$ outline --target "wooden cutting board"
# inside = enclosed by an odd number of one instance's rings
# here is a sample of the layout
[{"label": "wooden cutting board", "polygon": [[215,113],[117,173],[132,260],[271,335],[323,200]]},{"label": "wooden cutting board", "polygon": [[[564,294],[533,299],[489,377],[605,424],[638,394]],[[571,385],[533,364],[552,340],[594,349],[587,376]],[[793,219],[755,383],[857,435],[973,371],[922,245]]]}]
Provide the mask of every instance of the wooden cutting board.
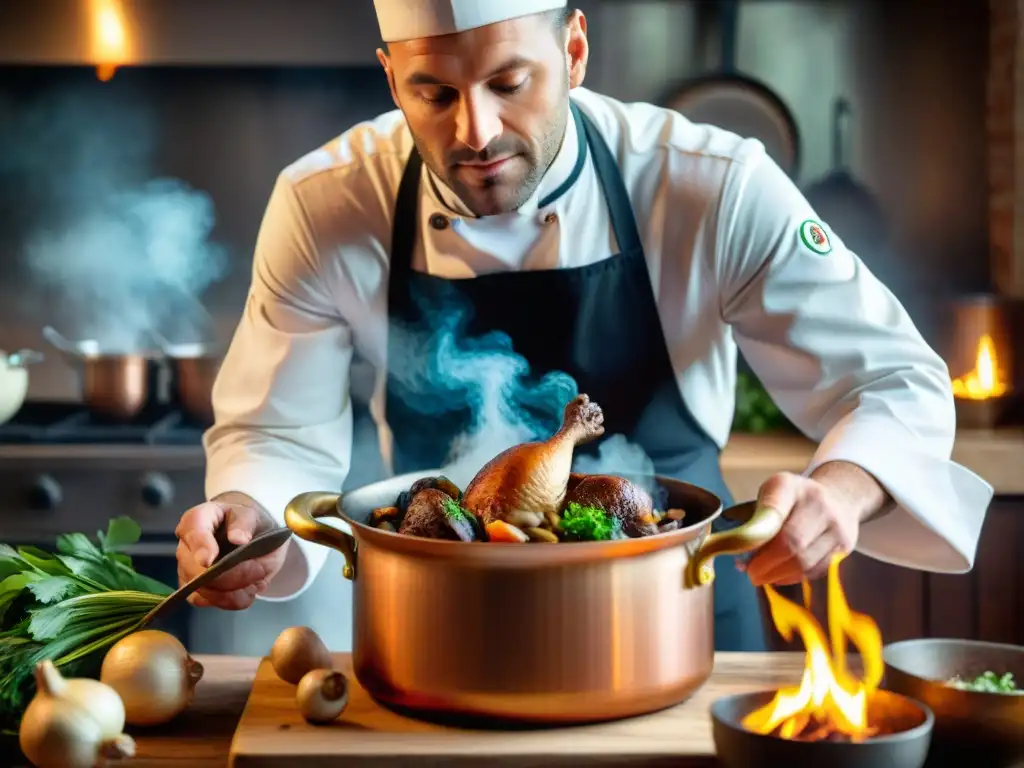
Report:
[{"label": "wooden cutting board", "polygon": [[613,765],[698,767],[716,765],[709,707],[717,698],[737,693],[798,684],[804,663],[804,653],[718,653],[712,678],[685,703],[659,713],[595,726],[509,732],[454,729],[401,716],[376,704],[355,680],[349,654],[336,654],[336,667],[349,677],[350,703],[341,717],[329,726],[314,726],[304,723],[294,701],[295,688],[277,678],[267,658],[262,661],[231,746],[230,761],[231,768],[311,768],[323,766],[372,766],[481,764],[515,767]]}]

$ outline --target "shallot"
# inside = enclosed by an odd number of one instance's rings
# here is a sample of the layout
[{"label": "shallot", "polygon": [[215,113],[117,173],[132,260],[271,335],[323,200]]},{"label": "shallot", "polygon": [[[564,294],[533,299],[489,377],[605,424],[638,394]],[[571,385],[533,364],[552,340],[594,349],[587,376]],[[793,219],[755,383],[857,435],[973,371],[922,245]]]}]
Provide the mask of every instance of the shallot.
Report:
[{"label": "shallot", "polygon": [[296,700],[303,718],[311,723],[318,724],[329,723],[341,715],[348,703],[348,686],[347,679],[343,673],[330,669],[313,669],[301,678],[296,691]]},{"label": "shallot", "polygon": [[135,741],[124,732],[125,712],[120,696],[113,689],[99,681],[86,678],[65,679],[51,660],[44,660],[35,666],[36,693],[23,715],[19,730],[19,745],[26,758],[38,768],[92,768],[104,764],[106,760],[134,756]]},{"label": "shallot", "polygon": [[334,665],[330,653],[320,638],[310,627],[296,626],[284,630],[275,641],[270,652],[270,661],[276,673],[282,680],[296,686],[304,676],[313,669],[329,669]]},{"label": "shallot", "polygon": [[152,630],[131,633],[113,645],[105,655],[99,679],[116,691],[124,702],[127,724],[142,726],[165,724],[180,714],[191,704],[196,684],[202,679],[203,667],[192,658],[179,640],[168,633]]}]

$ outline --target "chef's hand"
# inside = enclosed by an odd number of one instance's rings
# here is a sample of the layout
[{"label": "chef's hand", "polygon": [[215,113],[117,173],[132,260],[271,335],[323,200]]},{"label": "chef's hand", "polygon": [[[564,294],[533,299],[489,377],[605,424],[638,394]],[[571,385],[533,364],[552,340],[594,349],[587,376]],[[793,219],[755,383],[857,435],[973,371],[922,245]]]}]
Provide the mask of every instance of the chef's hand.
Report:
[{"label": "chef's hand", "polygon": [[[180,585],[186,583],[211,565],[219,553],[219,547],[214,534],[224,524],[228,541],[237,546],[245,544],[258,534],[276,527],[276,522],[253,502],[241,496],[238,500],[227,498],[206,502],[190,509],[183,515],[175,531],[179,541],[176,553]],[[229,610],[240,610],[250,607],[256,595],[265,591],[270,581],[283,565],[290,542],[267,555],[239,564],[190,596],[189,602],[196,607],[216,607]]]},{"label": "chef's hand", "polygon": [[858,466],[844,462],[831,462],[820,467],[808,477],[790,473],[779,473],[768,479],[761,487],[758,499],[760,504],[773,507],[788,516],[780,532],[742,567],[755,586],[797,584],[804,578],[814,580],[826,575],[832,558],[836,554],[847,555],[854,550],[862,522],[886,511],[892,504],[891,498],[872,476]]}]

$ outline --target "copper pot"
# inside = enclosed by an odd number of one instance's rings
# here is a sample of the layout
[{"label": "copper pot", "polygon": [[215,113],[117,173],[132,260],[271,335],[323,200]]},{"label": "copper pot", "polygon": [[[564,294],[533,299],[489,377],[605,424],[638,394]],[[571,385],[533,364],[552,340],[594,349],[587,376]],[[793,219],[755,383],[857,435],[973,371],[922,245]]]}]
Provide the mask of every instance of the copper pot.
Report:
[{"label": "copper pot", "polygon": [[[737,529],[711,534],[711,523],[723,513],[721,499],[703,488],[668,478],[656,478],[669,492],[669,505],[686,510],[689,526],[653,537],[603,542],[522,545],[431,540],[388,532],[364,524],[372,508],[389,505],[418,478],[440,474],[435,471],[400,476],[344,494],[313,492],[296,496],[285,509],[285,524],[300,537],[341,551],[346,561],[344,576],[353,582],[353,660],[356,679],[378,702],[423,715],[457,715],[530,723],[566,724],[602,721],[652,712],[684,701],[710,677],[714,661],[713,558],[718,555],[749,552],[771,541],[785,519],[778,511],[749,503],[729,509],[727,516],[746,520]],[[323,517],[338,517],[347,531],[317,521]]]},{"label": "copper pot", "polygon": [[205,342],[193,343],[172,343],[156,331],[152,331],[153,335],[170,365],[173,392],[177,404],[188,416],[204,425],[212,425],[215,419],[212,401],[212,391],[223,360],[223,354],[219,346]]},{"label": "copper pot", "polygon": [[148,351],[121,353],[102,349],[96,340],[90,339],[75,341],[68,340],[48,325],[43,330],[43,335],[55,349],[61,352],[64,359],[78,374],[82,400],[88,409],[99,416],[117,421],[130,421],[139,415],[151,402],[159,401],[163,393],[165,376],[159,355]]},{"label": "copper pot", "polygon": [[198,350],[193,353],[178,352],[169,357],[173,372],[174,391],[180,406],[190,417],[205,425],[212,425],[215,419],[212,401],[212,391],[223,360],[221,355],[212,351]]},{"label": "copper pot", "polygon": [[210,425],[215,420],[212,402],[212,390],[221,366],[222,358],[213,356],[174,358],[176,392],[181,406],[186,413],[203,424]]},{"label": "copper pot", "polygon": [[153,359],[142,355],[96,355],[83,358],[81,365],[81,383],[83,400],[89,409],[102,416],[121,421],[129,421],[139,415],[149,402],[151,377],[151,367],[157,364]]}]

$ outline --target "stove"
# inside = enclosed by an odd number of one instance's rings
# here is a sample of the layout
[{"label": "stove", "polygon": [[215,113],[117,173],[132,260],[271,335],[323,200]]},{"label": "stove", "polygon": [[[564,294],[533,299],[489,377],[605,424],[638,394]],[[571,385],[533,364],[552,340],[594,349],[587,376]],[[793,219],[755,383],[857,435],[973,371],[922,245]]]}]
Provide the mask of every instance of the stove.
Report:
[{"label": "stove", "polygon": [[203,426],[193,423],[179,411],[168,408],[150,410],[130,423],[107,422],[76,403],[28,402],[13,419],[0,427],[0,541],[51,545],[58,534],[77,530],[93,536],[112,516],[129,515],[141,525],[145,537],[138,547],[139,552],[174,554],[173,531],[184,510],[204,500],[204,455],[202,447]]},{"label": "stove", "polygon": [[145,413],[134,422],[124,423],[103,420],[79,405],[72,403],[47,403],[31,402],[26,404],[12,420],[0,426],[0,446],[32,444],[37,445],[117,445],[150,446],[173,445],[196,446],[201,444],[203,427],[189,422],[182,412],[172,409],[161,409]]}]

